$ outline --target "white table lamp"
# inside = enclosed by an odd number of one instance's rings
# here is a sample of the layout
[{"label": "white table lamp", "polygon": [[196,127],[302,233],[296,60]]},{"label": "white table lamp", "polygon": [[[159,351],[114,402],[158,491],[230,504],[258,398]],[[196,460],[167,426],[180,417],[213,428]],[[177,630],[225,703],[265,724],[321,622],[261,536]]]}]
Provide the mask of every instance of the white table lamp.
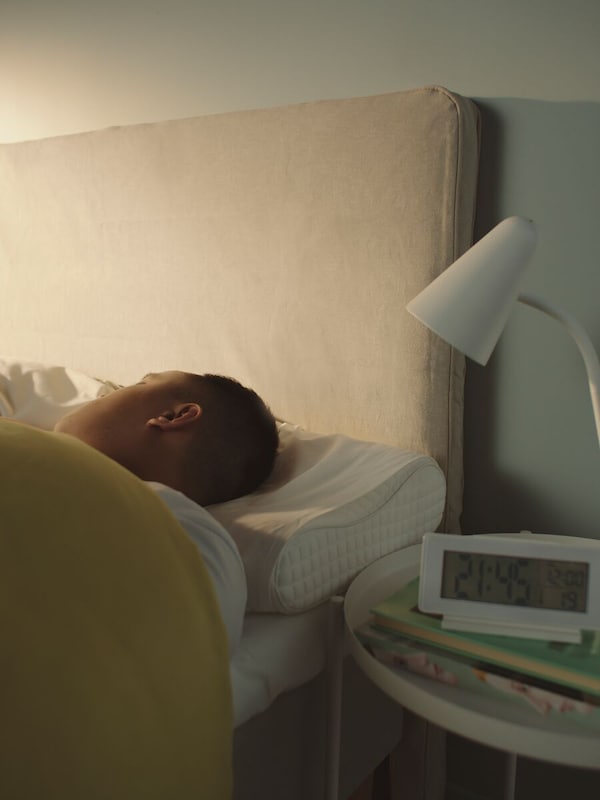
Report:
[{"label": "white table lamp", "polygon": [[599,444],[600,446],[600,362],[588,334],[576,319],[533,294],[518,292],[536,244],[537,238],[534,223],[521,217],[510,217],[500,223],[456,261],[407,305],[407,310],[428,327],[451,345],[482,365],[486,364],[504,328],[513,304],[517,300],[549,315],[563,324],[577,343],[586,367]]}]

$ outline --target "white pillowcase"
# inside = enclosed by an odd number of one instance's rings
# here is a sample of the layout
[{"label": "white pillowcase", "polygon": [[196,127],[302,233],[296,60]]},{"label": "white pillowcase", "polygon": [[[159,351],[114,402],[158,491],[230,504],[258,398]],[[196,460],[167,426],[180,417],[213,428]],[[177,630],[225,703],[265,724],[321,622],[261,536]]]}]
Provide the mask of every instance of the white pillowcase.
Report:
[{"label": "white pillowcase", "polygon": [[361,441],[341,435],[323,435],[308,432],[284,422],[280,427],[280,449],[274,471],[269,481],[254,493],[209,509],[229,532],[238,545],[248,576],[248,610],[297,613],[317,605],[345,588],[358,572],[377,558],[419,541],[424,533],[436,529],[442,519],[446,485],[442,470],[431,457],[380,444]]},{"label": "white pillowcase", "polygon": [[[321,603],[334,594],[343,591],[358,572],[377,558],[419,541],[425,532],[436,530],[443,515],[446,483],[441,469],[431,457],[340,435],[314,434],[287,423],[279,425],[280,447],[273,475],[256,493],[208,509],[232,536],[241,553],[248,584],[248,610],[297,614]],[[50,430],[62,416],[87,402],[110,393],[118,385],[63,367],[0,357],[0,414]]]}]

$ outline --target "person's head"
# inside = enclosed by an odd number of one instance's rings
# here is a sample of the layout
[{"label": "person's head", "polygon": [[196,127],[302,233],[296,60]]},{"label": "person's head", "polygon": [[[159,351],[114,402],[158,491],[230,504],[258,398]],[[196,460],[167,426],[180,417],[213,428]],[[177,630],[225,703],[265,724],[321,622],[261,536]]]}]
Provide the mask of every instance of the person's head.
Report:
[{"label": "person's head", "polygon": [[55,427],[55,431],[72,435],[101,451],[144,480],[161,482],[181,491],[200,504],[207,505],[233,499],[253,491],[267,478],[273,466],[278,444],[278,436],[274,417],[258,395],[231,378],[215,375],[198,375],[174,371],[147,375],[137,384],[120,389],[87,404],[61,419]]}]

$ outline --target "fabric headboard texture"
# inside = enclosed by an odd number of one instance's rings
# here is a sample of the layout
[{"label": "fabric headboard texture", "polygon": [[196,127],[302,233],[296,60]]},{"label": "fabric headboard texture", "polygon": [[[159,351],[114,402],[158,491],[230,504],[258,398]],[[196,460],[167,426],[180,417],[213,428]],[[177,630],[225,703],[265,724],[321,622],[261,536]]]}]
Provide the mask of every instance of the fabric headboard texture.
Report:
[{"label": "fabric headboard texture", "polygon": [[462,495],[463,359],[409,316],[403,306],[471,244],[478,161],[478,112],[473,103],[440,87],[413,91],[125,127],[44,140],[0,146],[0,340],[4,354],[65,365],[120,382],[133,381],[145,372],[171,368],[233,375],[262,394],[278,416],[314,431],[345,434],[433,455],[448,477],[445,530],[458,530]]}]

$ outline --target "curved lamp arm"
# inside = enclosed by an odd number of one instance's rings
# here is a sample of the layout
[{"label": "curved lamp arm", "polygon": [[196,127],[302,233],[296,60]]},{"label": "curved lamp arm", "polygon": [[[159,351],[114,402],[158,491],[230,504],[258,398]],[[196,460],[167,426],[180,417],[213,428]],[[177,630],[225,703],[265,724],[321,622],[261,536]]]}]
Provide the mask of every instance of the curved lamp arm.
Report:
[{"label": "curved lamp arm", "polygon": [[518,297],[518,301],[549,315],[560,322],[566,327],[578,346],[586,368],[599,445],[600,445],[600,362],[589,336],[579,321],[569,314],[557,308],[535,294],[527,293],[521,293]]},{"label": "curved lamp arm", "polygon": [[576,342],[585,363],[599,444],[600,446],[600,363],[593,345],[586,331],[576,319],[533,294],[525,293],[519,294],[519,288],[537,242],[535,224],[526,218],[513,216],[502,221],[452,264],[407,305],[407,310],[449,344],[479,364],[486,364],[505,326],[515,300],[540,310],[563,324]]}]

